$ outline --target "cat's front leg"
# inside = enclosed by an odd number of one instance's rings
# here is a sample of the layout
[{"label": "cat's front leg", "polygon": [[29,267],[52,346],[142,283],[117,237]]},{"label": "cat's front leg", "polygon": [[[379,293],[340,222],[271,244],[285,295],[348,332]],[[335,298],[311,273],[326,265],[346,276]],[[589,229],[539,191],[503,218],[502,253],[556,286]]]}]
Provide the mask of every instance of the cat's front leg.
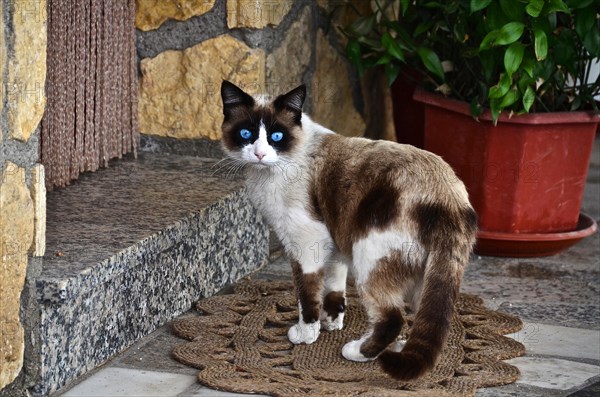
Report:
[{"label": "cat's front leg", "polygon": [[345,296],[346,282],[348,266],[340,259],[330,261],[326,266],[325,273],[323,307],[320,319],[322,327],[328,331],[341,330],[343,325],[346,303]]},{"label": "cat's front leg", "polygon": [[310,344],[316,341],[320,332],[320,315],[321,297],[323,285],[323,268],[313,272],[305,272],[299,262],[293,260],[291,261],[299,308],[299,322],[288,330],[288,337],[291,342],[295,344]]}]

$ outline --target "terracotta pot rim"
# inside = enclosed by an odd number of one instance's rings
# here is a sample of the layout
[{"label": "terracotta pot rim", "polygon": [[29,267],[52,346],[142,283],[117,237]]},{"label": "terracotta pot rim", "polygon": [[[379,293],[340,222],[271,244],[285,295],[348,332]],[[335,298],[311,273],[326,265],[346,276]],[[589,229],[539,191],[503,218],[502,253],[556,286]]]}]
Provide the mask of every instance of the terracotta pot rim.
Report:
[{"label": "terracotta pot rim", "polygon": [[549,241],[558,241],[580,239],[587,237],[595,233],[598,229],[597,222],[591,217],[584,213],[580,213],[578,223],[576,229],[572,231],[562,232],[538,233],[525,233],[495,232],[482,230],[478,232],[478,238],[508,241],[528,241],[532,242]]},{"label": "terracotta pot rim", "polygon": [[[517,115],[510,117],[505,114],[500,114],[499,121],[503,123],[524,124],[537,124],[542,125],[549,124],[586,123],[600,123],[600,116],[592,111],[576,111],[574,112],[528,113],[530,114]],[[421,88],[416,88],[413,98],[414,100],[428,105],[442,108],[471,117],[470,107],[468,103],[455,99],[442,96],[442,95],[429,92]],[[478,117],[479,121],[483,120],[489,122],[493,121],[490,110],[486,110]]]}]

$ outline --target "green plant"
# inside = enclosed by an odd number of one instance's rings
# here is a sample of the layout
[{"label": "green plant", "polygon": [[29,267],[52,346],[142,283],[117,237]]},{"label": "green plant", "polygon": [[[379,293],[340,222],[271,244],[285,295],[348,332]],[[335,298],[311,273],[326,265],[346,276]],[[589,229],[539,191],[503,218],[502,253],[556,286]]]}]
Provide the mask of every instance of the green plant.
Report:
[{"label": "green plant", "polygon": [[542,112],[588,110],[599,111],[594,97],[600,93],[600,80],[590,81],[591,65],[600,57],[600,0],[452,0],[448,1],[422,0],[376,0],[374,13],[360,17],[342,31],[348,36],[347,55],[361,74],[368,67],[383,66],[390,85],[404,69],[405,65],[422,74],[421,84],[427,88],[470,103],[473,116],[477,117],[485,107],[490,109],[495,121],[503,111],[518,114],[529,112]]}]

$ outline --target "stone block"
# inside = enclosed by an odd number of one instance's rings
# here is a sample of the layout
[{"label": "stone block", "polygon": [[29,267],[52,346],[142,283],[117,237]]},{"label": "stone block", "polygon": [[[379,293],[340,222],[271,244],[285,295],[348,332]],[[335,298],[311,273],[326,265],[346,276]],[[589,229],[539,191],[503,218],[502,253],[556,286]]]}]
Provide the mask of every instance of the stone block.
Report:
[{"label": "stone block", "polygon": [[348,70],[348,64],[345,58],[336,51],[321,30],[317,31],[316,68],[313,80],[312,95],[312,116],[315,121],[329,128],[342,135],[349,136],[362,136],[365,131],[365,122],[360,114],[356,109],[353,102],[353,89]]},{"label": "stone block", "polygon": [[143,31],[153,30],[159,28],[166,20],[171,19],[182,21],[186,20],[194,16],[198,16],[210,11],[213,7],[216,0],[136,0],[136,28]]},{"label": "stone block", "polygon": [[6,160],[0,183],[0,248],[1,252],[0,283],[0,389],[13,382],[20,372],[23,365],[24,343],[24,330],[19,317],[21,292],[24,286],[27,263],[27,253],[31,245],[33,234],[33,220],[34,216],[32,200],[26,182],[24,169]]},{"label": "stone block", "polygon": [[298,40],[307,41],[311,34],[311,11],[308,6],[301,14],[298,20],[291,25],[282,42],[272,53],[267,56],[266,63],[266,69],[267,89],[271,95],[278,95],[288,91],[296,87],[302,83],[304,74],[305,74],[311,60],[311,46],[306,43],[306,45],[298,45]]},{"label": "stone block", "polygon": [[45,174],[45,170],[43,164],[36,164],[32,170],[32,179],[31,194],[33,202],[34,212],[34,233],[33,244],[31,248],[31,252],[33,256],[44,256],[45,251],[46,231],[46,197]]},{"label": "stone block", "polygon": [[306,38],[310,37],[311,19],[311,12],[309,7],[306,7],[297,21],[292,24],[286,34],[280,46],[267,56],[266,68],[267,88],[269,94],[276,95],[282,94],[302,84],[303,77],[310,63],[311,53],[311,49],[309,45],[298,45],[298,37]]},{"label": "stone block", "polygon": [[[269,235],[268,228],[247,197],[241,176],[232,174],[215,159],[159,154],[140,153],[137,159],[125,159],[82,179],[68,188],[48,194],[47,246],[40,275],[35,280],[40,319],[39,332],[40,374],[29,391],[36,397],[47,396],[83,374],[102,364],[138,340],[191,308],[198,299],[214,294],[264,265],[268,259]],[[170,349],[165,348],[163,354],[166,359]],[[101,390],[99,395],[107,395],[106,390]],[[148,395],[140,390],[135,395]]]},{"label": "stone block", "polygon": [[[0,77],[1,81],[5,81],[5,73],[6,55],[7,57],[6,48],[6,43],[4,31],[5,30],[4,17],[4,7],[3,2],[0,2]],[[1,83],[0,88],[0,116],[3,112],[4,101],[5,95],[5,85]],[[0,144],[2,141],[3,132],[0,128]]]},{"label": "stone block", "polygon": [[269,26],[278,26],[290,10],[293,4],[293,0],[227,0],[227,24],[230,29],[237,28],[251,28],[260,29]]},{"label": "stone block", "polygon": [[250,48],[243,43],[227,35],[222,35],[182,51],[165,51],[154,58],[141,60],[141,70],[139,108],[140,132],[151,135],[179,138],[207,138],[216,140],[221,138],[222,110],[220,86],[223,79],[229,80],[253,93],[264,90],[265,55],[263,50]]},{"label": "stone block", "polygon": [[7,108],[8,131],[11,138],[23,141],[27,141],[40,123],[44,111],[46,99],[44,90],[46,77],[46,0],[29,1],[25,0],[15,0],[13,3],[11,41],[13,49],[8,61]]}]

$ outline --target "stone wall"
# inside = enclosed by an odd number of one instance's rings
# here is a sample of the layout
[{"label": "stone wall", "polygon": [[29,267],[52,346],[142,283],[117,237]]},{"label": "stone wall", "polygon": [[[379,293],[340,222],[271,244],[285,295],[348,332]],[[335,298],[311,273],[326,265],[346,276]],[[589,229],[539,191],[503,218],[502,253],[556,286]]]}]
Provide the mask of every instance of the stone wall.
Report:
[{"label": "stone wall", "polygon": [[44,172],[42,165],[37,164],[39,157],[39,125],[45,106],[44,86],[46,77],[46,0],[27,1],[23,0],[0,0],[0,72],[2,83],[0,87],[0,238],[1,261],[0,266],[0,395],[20,396],[33,375],[27,368],[36,366],[28,364],[26,351],[35,349],[35,343],[26,331],[32,327],[36,317],[33,299],[33,281],[41,267],[27,254],[44,255],[45,203]]},{"label": "stone wall", "polygon": [[[355,16],[346,0],[137,0],[136,25],[138,30],[137,47],[141,71],[139,101],[140,132],[147,135],[180,139],[206,138],[219,141],[221,135],[222,111],[219,90],[222,79],[230,80],[251,93],[267,92],[272,95],[279,95],[303,83],[310,89],[305,109],[318,122],[344,135],[394,139],[389,93],[380,75],[372,74],[360,80],[344,55],[344,37],[336,27],[345,24]],[[357,8],[368,6],[370,2],[363,0],[351,0]]]}]

